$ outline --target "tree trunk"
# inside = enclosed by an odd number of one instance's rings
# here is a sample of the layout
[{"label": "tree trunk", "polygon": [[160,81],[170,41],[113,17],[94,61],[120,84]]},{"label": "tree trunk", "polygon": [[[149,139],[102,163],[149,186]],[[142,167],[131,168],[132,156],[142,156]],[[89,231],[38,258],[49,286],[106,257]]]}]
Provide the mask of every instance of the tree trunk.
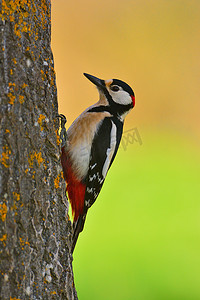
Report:
[{"label": "tree trunk", "polygon": [[0,59],[1,65],[0,72],[1,126],[0,172],[1,176],[0,221],[0,299],[77,299],[73,281],[72,258],[69,251],[71,244],[71,223],[68,217],[68,204],[65,193],[65,186],[60,159],[60,141],[58,131],[59,126],[57,96],[53,58],[50,45],[51,39],[51,5],[50,0],[2,0],[0,18]]}]

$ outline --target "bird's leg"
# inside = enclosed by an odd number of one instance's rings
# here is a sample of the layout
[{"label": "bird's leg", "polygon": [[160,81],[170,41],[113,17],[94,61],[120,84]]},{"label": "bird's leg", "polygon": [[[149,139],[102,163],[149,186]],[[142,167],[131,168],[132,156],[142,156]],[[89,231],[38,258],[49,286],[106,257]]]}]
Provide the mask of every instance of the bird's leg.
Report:
[{"label": "bird's leg", "polygon": [[65,116],[63,114],[59,114],[58,116],[61,120],[60,124],[61,130],[60,134],[61,144],[61,148],[65,146],[67,141],[67,134],[66,130],[65,125],[67,121]]}]

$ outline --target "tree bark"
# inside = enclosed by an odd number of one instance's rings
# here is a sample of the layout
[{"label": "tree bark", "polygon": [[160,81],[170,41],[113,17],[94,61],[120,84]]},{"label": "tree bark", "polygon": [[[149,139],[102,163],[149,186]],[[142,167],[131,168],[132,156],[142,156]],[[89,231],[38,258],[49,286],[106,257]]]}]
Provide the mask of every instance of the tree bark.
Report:
[{"label": "tree bark", "polygon": [[65,186],[60,159],[60,148],[57,94],[53,61],[51,49],[51,0],[2,0],[0,18],[0,74],[1,126],[0,173],[1,177],[0,220],[0,299],[77,299],[73,278],[72,263],[72,258],[69,251],[71,243],[71,223],[68,217],[68,204],[65,193]]}]

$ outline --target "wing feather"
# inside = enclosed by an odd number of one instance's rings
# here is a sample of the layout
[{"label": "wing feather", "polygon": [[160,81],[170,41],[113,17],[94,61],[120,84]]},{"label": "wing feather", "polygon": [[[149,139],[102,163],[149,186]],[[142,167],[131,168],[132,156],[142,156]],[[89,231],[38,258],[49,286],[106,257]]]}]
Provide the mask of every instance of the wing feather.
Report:
[{"label": "wing feather", "polygon": [[101,189],[105,179],[107,173],[113,161],[118,149],[121,138],[123,125],[120,121],[118,122],[109,117],[105,118],[98,130],[94,138],[91,150],[89,168],[87,177],[86,181],[85,202],[85,210],[87,210],[95,201]]}]

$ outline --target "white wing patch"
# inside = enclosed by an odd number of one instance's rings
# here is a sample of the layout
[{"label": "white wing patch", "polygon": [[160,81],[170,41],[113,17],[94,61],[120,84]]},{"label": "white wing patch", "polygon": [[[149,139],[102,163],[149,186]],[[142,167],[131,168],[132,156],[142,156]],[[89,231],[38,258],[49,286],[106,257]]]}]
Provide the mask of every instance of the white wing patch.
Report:
[{"label": "white wing patch", "polygon": [[90,182],[96,179],[96,178],[97,177],[95,173],[93,176],[89,176],[89,182]]},{"label": "white wing patch", "polygon": [[110,136],[110,148],[107,149],[107,153],[106,154],[107,156],[103,167],[102,174],[104,178],[105,179],[108,169],[114,153],[117,141],[117,128],[113,121],[110,122],[112,122],[112,126]]},{"label": "white wing patch", "polygon": [[97,164],[96,162],[95,164],[91,166],[91,170],[94,169]]}]

